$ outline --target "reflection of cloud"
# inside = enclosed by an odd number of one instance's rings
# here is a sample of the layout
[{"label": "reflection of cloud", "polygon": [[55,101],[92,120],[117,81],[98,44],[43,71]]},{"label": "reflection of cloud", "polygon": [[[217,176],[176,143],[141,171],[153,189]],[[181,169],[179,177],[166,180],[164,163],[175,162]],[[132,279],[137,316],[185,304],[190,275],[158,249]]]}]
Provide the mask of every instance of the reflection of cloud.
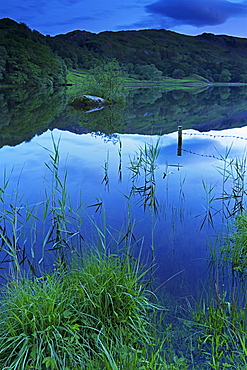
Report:
[{"label": "reflection of cloud", "polygon": [[182,156],[180,157],[177,156],[177,141],[174,143],[169,145],[165,145],[161,147],[158,162],[158,164],[164,164],[168,162],[168,164],[180,163],[185,164],[190,164],[190,165],[203,162],[205,159],[210,158],[214,159],[221,158],[217,151],[223,151],[223,146],[218,140],[201,138],[190,138],[183,139],[182,152]]},{"label": "reflection of cloud", "polygon": [[146,6],[147,12],[172,19],[178,24],[187,24],[198,27],[209,25],[218,25],[224,23],[231,17],[242,16],[246,15],[247,11],[246,12],[247,1],[245,0],[241,3],[235,3],[225,0],[157,0],[159,1]]},{"label": "reflection of cloud", "polygon": [[[220,159],[220,157],[219,152],[222,151],[223,146],[222,145],[218,140],[201,138],[195,139],[197,138],[190,138],[192,139],[184,140],[183,145],[183,150],[182,148],[183,155],[185,155],[188,160],[191,161],[191,156],[186,155],[187,153],[196,156],[207,158],[213,158]],[[217,151],[216,149],[217,146]]]},{"label": "reflection of cloud", "polygon": [[[226,144],[223,139],[217,138],[205,138],[205,136],[200,135],[197,137],[186,135],[183,136],[182,155],[181,157],[177,156],[177,146],[178,142],[177,137],[177,133],[172,134],[161,136],[160,147],[160,152],[157,161],[158,165],[174,164],[179,163],[192,165],[192,163],[202,163],[207,158],[220,158],[219,151],[224,156]],[[144,147],[145,143],[148,145],[156,145],[158,138],[158,136],[153,137],[140,135],[132,135],[125,134],[120,136],[124,147],[128,148],[129,153],[138,153],[140,147]]]}]

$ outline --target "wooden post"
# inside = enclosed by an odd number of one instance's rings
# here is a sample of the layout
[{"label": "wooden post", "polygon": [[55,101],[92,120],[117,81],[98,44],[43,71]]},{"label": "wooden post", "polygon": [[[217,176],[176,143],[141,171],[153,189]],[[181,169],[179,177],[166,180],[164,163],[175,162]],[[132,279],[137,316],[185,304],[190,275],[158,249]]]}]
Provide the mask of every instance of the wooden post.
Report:
[{"label": "wooden post", "polygon": [[183,127],[182,126],[178,126],[178,143],[177,152],[177,156],[182,156],[182,131]]}]

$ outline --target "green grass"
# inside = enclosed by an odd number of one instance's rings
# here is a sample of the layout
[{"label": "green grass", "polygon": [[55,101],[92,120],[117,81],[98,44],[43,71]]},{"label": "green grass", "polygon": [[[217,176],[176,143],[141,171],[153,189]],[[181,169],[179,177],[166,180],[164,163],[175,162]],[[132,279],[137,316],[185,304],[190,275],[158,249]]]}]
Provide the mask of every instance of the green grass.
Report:
[{"label": "green grass", "polygon": [[207,86],[209,83],[209,81],[199,75],[193,74],[193,75],[180,79],[176,79],[169,77],[162,78],[162,79],[158,81],[152,80],[143,80],[133,79],[129,78],[124,80],[124,86],[133,86],[146,87],[150,85],[151,86],[160,86],[169,88],[178,86],[179,88],[180,89],[184,87],[198,87]]},{"label": "green grass", "polygon": [[1,369],[26,369],[30,368],[41,369],[87,369],[94,363],[100,369],[104,363],[109,364],[114,357],[114,363],[119,363],[127,347],[134,357],[144,348],[152,345],[153,341],[150,328],[150,312],[157,309],[148,298],[150,294],[140,280],[143,274],[137,271],[130,259],[113,255],[108,257],[91,253],[83,261],[79,261],[69,268],[58,266],[56,271],[33,280],[26,278],[11,281],[4,290],[1,304],[0,323],[1,328],[0,345],[0,361]]},{"label": "green grass", "polygon": [[[182,79],[164,78],[160,81],[150,80],[142,80],[127,78],[121,78],[121,82],[122,82],[124,87],[131,87],[136,86],[140,87],[153,86],[173,87],[178,85],[180,89],[182,87],[187,87],[204,86],[208,84],[208,81],[202,77],[197,75],[192,75]],[[88,71],[82,70],[69,70],[67,74],[67,84],[76,84],[74,85],[87,84],[90,79],[90,75]]]},{"label": "green grass", "polygon": [[67,74],[67,84],[84,84],[87,80],[87,78],[88,72],[87,72],[80,70],[69,70]]},{"label": "green grass", "polygon": [[230,368],[239,369],[247,369],[247,345],[246,341],[247,335],[247,318],[246,309],[237,306],[236,301],[229,302],[225,299],[224,294],[220,296],[217,291],[217,301],[213,301],[193,313],[194,319],[197,324],[194,329],[199,331],[199,335],[197,344],[199,349],[205,356],[205,363],[209,366],[210,369],[219,370],[224,370]]},{"label": "green grass", "polygon": [[237,215],[233,224],[233,232],[231,236],[221,248],[221,252],[222,259],[226,265],[228,263],[235,275],[239,275],[243,279],[245,279],[247,275],[247,226],[246,228],[247,222],[247,213],[245,212]]}]

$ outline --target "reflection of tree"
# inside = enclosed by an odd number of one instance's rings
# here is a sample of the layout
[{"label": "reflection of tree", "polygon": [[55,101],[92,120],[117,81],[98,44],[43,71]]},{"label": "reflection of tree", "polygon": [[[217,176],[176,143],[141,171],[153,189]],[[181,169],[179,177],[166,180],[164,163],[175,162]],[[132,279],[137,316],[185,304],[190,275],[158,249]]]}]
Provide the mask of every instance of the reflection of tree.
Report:
[{"label": "reflection of tree", "polygon": [[181,90],[175,90],[173,91],[172,92],[172,96],[174,100],[180,100],[180,101],[186,96],[185,91]]},{"label": "reflection of tree", "polygon": [[213,88],[197,93],[191,94],[185,91],[164,92],[160,89],[142,89],[130,90],[126,100],[126,104],[108,106],[101,110],[89,113],[75,110],[67,105],[69,98],[64,88],[56,90],[49,89],[31,90],[26,89],[16,90],[2,90],[0,97],[0,126],[1,130],[0,141],[0,147],[4,145],[16,145],[24,141],[28,141],[36,134],[40,134],[49,129],[56,128],[65,129],[78,134],[91,132],[95,135],[105,136],[107,140],[115,141],[118,133],[159,134],[163,134],[176,131],[179,124],[186,128],[195,128],[199,130],[220,129],[247,125],[247,111],[246,107],[247,95],[247,88],[226,88]]},{"label": "reflection of tree", "polygon": [[18,90],[3,90],[0,101],[1,108],[0,119],[1,134],[0,137],[0,146],[7,145],[16,145],[21,142],[29,140],[36,134],[40,134],[47,130],[52,120],[64,109],[66,102],[65,89],[56,90],[43,88],[45,89],[33,90],[24,89]]},{"label": "reflection of tree", "polygon": [[222,100],[226,100],[229,99],[230,93],[231,95],[231,91],[230,87],[222,87],[220,90],[220,96]]},{"label": "reflection of tree", "polygon": [[107,135],[116,133],[123,132],[124,128],[124,106],[120,104],[118,105],[108,106],[101,110],[89,113],[81,113],[79,124],[85,127],[87,127],[88,131],[94,132],[103,133]]},{"label": "reflection of tree", "polygon": [[0,94],[0,127],[1,131],[4,126],[8,126],[10,121],[10,114],[8,109],[7,102],[4,96],[4,94]]},{"label": "reflection of tree", "polygon": [[155,88],[142,88],[130,90],[127,93],[127,98],[128,104],[133,105],[133,104],[137,105],[144,104],[154,104],[157,100],[158,99],[162,97],[163,89],[158,87],[153,87]]},{"label": "reflection of tree", "polygon": [[223,123],[227,128],[227,123],[222,122],[222,117],[229,116],[229,111],[231,111],[231,127],[240,126],[239,117],[239,111],[243,118],[242,125],[246,124],[247,120],[246,104],[247,94],[247,89],[244,94],[242,89],[233,89],[229,87],[225,88],[212,88],[196,93],[190,93],[184,90],[165,91],[161,89],[150,88],[134,89],[130,90],[127,96],[125,105],[106,107],[105,109],[91,113],[82,113],[78,122],[82,126],[86,129],[86,132],[102,133],[109,135],[117,133],[162,134],[176,131],[179,124],[185,128],[210,129],[221,129]]}]

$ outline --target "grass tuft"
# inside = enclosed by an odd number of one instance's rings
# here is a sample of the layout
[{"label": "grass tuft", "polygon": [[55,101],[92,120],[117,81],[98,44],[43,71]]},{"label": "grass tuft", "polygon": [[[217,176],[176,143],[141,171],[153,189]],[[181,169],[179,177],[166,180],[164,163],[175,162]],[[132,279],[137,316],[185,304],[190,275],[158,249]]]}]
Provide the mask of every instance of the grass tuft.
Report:
[{"label": "grass tuft", "polygon": [[0,361],[1,369],[75,369],[86,369],[93,363],[103,364],[107,362],[111,369],[116,368],[113,364],[121,362],[122,348],[128,349],[139,359],[138,353],[141,349],[153,345],[153,339],[150,333],[150,313],[157,308],[148,298],[148,292],[139,279],[128,258],[113,256],[108,257],[97,254],[91,254],[82,261],[78,262],[71,269],[61,267],[54,272],[43,277],[31,280],[26,278],[11,281],[5,288],[1,304],[0,323],[1,327],[0,346]]}]

